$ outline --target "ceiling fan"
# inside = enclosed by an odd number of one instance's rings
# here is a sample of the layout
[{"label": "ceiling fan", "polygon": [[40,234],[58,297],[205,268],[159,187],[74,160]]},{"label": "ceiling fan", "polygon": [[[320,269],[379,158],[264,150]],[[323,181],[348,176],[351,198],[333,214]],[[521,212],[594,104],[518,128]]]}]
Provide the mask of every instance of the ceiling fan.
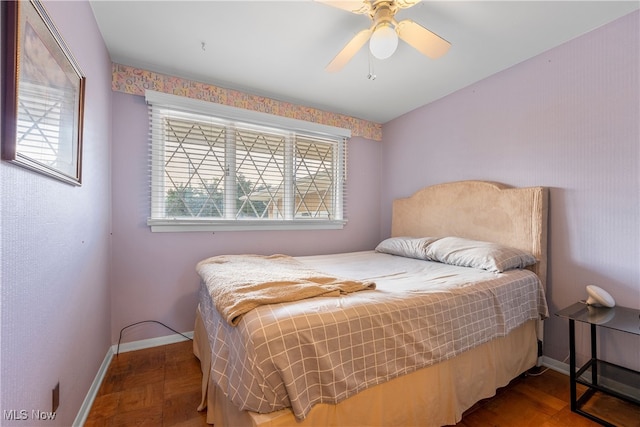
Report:
[{"label": "ceiling fan", "polygon": [[398,9],[410,8],[421,0],[346,0],[342,1],[330,0],[318,0],[322,3],[358,14],[367,14],[372,21],[371,27],[361,31],[350,41],[345,46],[327,66],[326,70],[330,72],[336,72],[343,68],[349,61],[362,47],[368,40],[371,53],[378,59],[385,59],[391,56],[397,48],[398,38],[403,40],[424,55],[433,59],[439,58],[447,52],[451,44],[439,36],[413,21],[408,19],[397,22],[394,17]]}]

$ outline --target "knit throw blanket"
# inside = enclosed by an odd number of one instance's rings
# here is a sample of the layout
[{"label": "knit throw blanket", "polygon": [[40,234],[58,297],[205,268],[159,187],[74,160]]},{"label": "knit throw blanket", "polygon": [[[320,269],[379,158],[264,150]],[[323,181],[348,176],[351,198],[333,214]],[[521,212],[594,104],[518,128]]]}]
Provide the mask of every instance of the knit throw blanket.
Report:
[{"label": "knit throw blanket", "polygon": [[242,315],[261,305],[295,301],[318,296],[336,296],[362,290],[375,289],[375,282],[360,281],[330,276],[310,268],[290,256],[282,255],[261,256],[257,255],[221,255],[200,261],[195,268],[206,285],[216,307],[222,316],[228,323],[234,326],[240,321]]}]

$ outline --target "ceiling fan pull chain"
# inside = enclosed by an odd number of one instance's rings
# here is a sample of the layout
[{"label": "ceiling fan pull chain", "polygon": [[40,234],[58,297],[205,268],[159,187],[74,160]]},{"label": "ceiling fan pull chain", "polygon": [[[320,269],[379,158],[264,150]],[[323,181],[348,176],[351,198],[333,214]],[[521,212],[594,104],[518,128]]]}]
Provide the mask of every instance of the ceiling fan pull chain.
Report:
[{"label": "ceiling fan pull chain", "polygon": [[377,76],[376,75],[373,68],[372,57],[371,59],[372,55],[370,51],[368,54],[368,59],[369,71],[367,77],[370,80],[375,80]]}]

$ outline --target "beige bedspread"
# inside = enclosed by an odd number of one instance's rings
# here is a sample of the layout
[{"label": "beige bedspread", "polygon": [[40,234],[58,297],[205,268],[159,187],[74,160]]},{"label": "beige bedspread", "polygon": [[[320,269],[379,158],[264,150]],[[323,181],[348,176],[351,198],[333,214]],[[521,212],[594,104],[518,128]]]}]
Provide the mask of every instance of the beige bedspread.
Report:
[{"label": "beige bedspread", "polygon": [[369,387],[448,359],[495,338],[504,336],[527,321],[546,317],[548,313],[543,289],[537,276],[528,270],[515,270],[499,274],[370,252],[336,255],[315,264],[305,257],[305,265],[329,274],[376,282],[377,288],[370,292],[356,292],[333,298],[313,298],[291,303],[263,305],[245,314],[235,328],[224,320],[215,308],[207,287],[201,286],[200,307],[213,357],[210,374],[220,391],[240,409],[264,413],[290,407],[297,419],[304,419],[316,403],[337,403]]},{"label": "beige bedspread", "polygon": [[278,255],[269,256],[251,255],[224,255],[208,258],[198,263],[196,269],[206,285],[218,311],[229,324],[236,326],[242,315],[261,305],[295,301],[318,296],[335,296],[368,289],[375,289],[375,283],[371,281],[361,281],[337,277],[319,272],[286,255]]}]

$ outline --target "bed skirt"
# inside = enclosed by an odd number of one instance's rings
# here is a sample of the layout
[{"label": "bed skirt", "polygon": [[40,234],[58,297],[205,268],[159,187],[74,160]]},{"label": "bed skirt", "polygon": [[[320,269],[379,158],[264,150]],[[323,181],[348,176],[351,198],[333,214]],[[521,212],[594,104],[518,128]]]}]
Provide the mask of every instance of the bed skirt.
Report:
[{"label": "bed skirt", "polygon": [[461,420],[463,412],[480,400],[493,396],[498,388],[506,385],[515,377],[537,364],[537,353],[536,321],[530,321],[511,332],[508,336],[498,338],[467,351],[456,357],[369,388],[337,404],[317,404],[303,422],[297,421],[290,410],[286,409],[266,414],[238,410],[210,381],[209,375],[211,360],[206,329],[198,311],[194,331],[194,353],[200,361],[203,375],[202,386],[202,400],[198,410],[207,410],[207,423],[220,427],[251,426],[255,427],[314,426],[430,426],[437,427],[455,424]]}]

